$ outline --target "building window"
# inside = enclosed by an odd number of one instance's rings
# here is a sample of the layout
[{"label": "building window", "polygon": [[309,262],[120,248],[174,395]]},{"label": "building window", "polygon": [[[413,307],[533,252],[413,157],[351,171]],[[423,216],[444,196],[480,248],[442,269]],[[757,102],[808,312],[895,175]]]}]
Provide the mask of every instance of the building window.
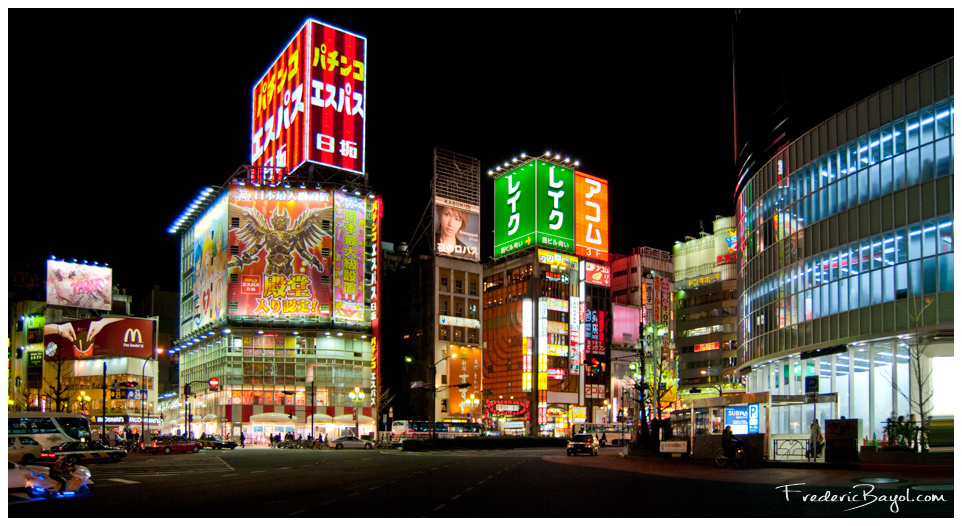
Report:
[{"label": "building window", "polygon": [[455,281],[455,293],[462,294],[463,292],[463,284],[462,280],[458,279],[456,280]]},{"label": "building window", "polygon": [[441,277],[440,280],[440,291],[445,292],[449,291],[448,290],[448,278],[446,277]]}]

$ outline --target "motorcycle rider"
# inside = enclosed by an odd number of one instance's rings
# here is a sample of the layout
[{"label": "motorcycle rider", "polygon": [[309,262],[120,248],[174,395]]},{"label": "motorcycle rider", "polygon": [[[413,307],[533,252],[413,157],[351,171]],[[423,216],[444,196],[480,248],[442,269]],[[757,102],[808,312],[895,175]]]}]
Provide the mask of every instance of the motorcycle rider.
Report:
[{"label": "motorcycle rider", "polygon": [[72,476],[73,465],[71,461],[67,459],[65,455],[60,455],[52,466],[49,471],[50,478],[53,480],[61,483],[60,492],[62,492],[67,489],[67,482]]}]

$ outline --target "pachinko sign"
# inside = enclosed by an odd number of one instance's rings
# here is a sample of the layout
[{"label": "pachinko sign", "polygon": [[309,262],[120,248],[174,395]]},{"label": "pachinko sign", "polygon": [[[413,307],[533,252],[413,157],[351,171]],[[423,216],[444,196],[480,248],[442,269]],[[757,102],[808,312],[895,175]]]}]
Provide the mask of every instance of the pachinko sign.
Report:
[{"label": "pachinko sign", "polygon": [[366,224],[366,202],[364,198],[337,191],[334,195],[336,231],[334,240],[333,315],[336,320],[345,321],[364,321],[364,273],[366,238],[365,230]]},{"label": "pachinko sign", "polygon": [[149,358],[153,356],[154,343],[153,320],[138,318],[96,318],[44,325],[44,358],[49,361],[119,357]]},{"label": "pachinko sign", "polygon": [[46,294],[46,302],[51,305],[55,305],[103,310],[111,310],[112,286],[112,272],[110,268],[52,260],[48,260],[47,265]]},{"label": "pachinko sign", "polygon": [[263,167],[262,183],[278,183],[284,175],[308,161],[360,173],[364,172],[365,91],[366,83],[366,38],[309,19],[254,87],[251,145],[251,165]]},{"label": "pachinko sign", "polygon": [[238,254],[231,256],[228,265],[229,271],[238,277],[231,279],[228,288],[228,314],[272,317],[331,316],[331,287],[334,203],[330,192],[311,189],[253,188],[233,184],[230,192],[230,216],[237,226],[229,230],[230,245],[239,247]]}]

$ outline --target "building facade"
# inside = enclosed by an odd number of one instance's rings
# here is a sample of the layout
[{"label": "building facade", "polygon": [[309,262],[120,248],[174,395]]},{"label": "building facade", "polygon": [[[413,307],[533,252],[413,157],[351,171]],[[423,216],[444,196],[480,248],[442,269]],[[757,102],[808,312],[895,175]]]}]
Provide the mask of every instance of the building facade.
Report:
[{"label": "building facade", "polygon": [[[234,177],[223,188],[202,191],[191,210],[171,230],[181,234],[181,288],[180,335],[175,348],[180,356],[180,399],[168,401],[165,422],[171,432],[238,436],[242,430],[249,441],[264,442],[274,433],[333,437],[352,433],[373,434],[378,400],[378,362],[381,200],[362,181],[312,182],[309,169],[275,186],[258,185],[257,179]],[[210,378],[217,378],[219,386],[211,386]]]},{"label": "building facade", "polygon": [[686,401],[693,396],[691,389],[704,391],[694,397],[715,396],[722,392],[744,391],[744,387],[735,375],[737,360],[737,299],[736,260],[737,238],[735,217],[717,217],[713,222],[712,233],[701,232],[699,237],[676,243],[673,250],[674,262],[675,315],[676,323],[675,346],[678,358],[679,395]]},{"label": "building facade", "polygon": [[[637,318],[639,327],[620,325],[620,320],[615,318],[611,352],[611,373],[614,404],[619,411],[619,404],[633,415],[640,415],[639,405],[632,402],[644,396],[637,381],[643,378],[649,393],[648,418],[657,418],[656,405],[663,411],[669,410],[677,399],[677,362],[674,351],[675,318],[672,276],[675,268],[673,253],[649,247],[637,247],[628,255],[613,255],[611,263],[611,294],[614,311],[633,312],[621,306],[638,308],[638,312],[632,319]],[[636,338],[644,339],[646,335],[639,332],[640,326],[651,327],[661,326],[662,330],[650,332],[644,342],[623,337],[622,333],[630,333]],[[645,356],[643,362],[638,355],[640,346],[644,346]],[[637,369],[643,365],[645,373],[636,375]]]},{"label": "building facade", "polygon": [[[950,412],[951,375],[954,371],[953,307],[954,297],[954,148],[953,59],[946,60],[882,89],[824,121],[774,155],[737,189],[738,265],[738,372],[746,376],[748,392],[768,392],[774,395],[805,395],[807,378],[816,378],[819,394],[836,394],[837,402],[772,407],[768,423],[773,434],[806,433],[811,420],[843,417],[860,420],[862,437],[882,437],[887,417],[915,412],[911,403],[932,395],[926,407],[934,415]],[[917,357],[912,355],[916,332],[937,338]],[[911,372],[919,362],[925,382]]]}]

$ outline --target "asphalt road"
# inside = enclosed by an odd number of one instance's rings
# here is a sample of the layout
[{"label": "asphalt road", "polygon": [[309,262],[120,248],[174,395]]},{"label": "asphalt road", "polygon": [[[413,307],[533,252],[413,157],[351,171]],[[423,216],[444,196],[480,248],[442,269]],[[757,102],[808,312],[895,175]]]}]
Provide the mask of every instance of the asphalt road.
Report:
[{"label": "asphalt road", "polygon": [[406,452],[398,450],[278,450],[251,448],[170,455],[132,455],[120,463],[90,465],[96,488],[91,497],[51,500],[28,499],[24,493],[10,493],[8,517],[159,517],[237,518],[252,517],[297,519],[341,517],[475,518],[496,517],[555,518],[598,517],[952,517],[954,502],[954,488],[943,481],[903,478],[868,484],[861,480],[873,475],[856,471],[728,468],[674,461],[620,458],[621,448],[604,448],[601,455],[568,457],[562,449]]}]

